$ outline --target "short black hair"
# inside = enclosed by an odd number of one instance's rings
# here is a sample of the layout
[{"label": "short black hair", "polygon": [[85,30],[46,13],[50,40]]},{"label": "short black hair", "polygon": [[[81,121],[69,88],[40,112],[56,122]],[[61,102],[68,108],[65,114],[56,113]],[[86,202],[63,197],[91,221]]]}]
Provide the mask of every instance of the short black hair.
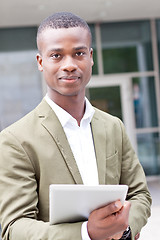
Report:
[{"label": "short black hair", "polygon": [[68,28],[81,27],[87,30],[90,36],[92,42],[92,37],[90,29],[86,21],[81,18],[78,16],[72,13],[68,12],[57,12],[59,13],[55,13],[43,20],[38,28],[37,35],[37,40],[39,36],[45,29],[50,28],[56,29],[63,28]]}]

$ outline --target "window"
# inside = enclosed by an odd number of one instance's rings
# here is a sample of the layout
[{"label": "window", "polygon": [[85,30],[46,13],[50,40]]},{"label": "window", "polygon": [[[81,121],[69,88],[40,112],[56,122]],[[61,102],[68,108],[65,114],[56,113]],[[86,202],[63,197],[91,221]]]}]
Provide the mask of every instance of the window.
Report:
[{"label": "window", "polygon": [[34,108],[40,101],[42,97],[42,93],[40,76],[39,72],[37,68],[36,57],[37,50],[36,49],[36,28],[19,28],[15,29],[4,29],[0,30],[0,88],[0,131],[26,114]]},{"label": "window", "polygon": [[157,133],[151,133],[137,134],[138,150],[138,155],[142,165],[143,165],[144,170],[147,175],[154,175],[159,174],[160,170],[160,135],[157,131]]},{"label": "window", "polygon": [[149,21],[140,21],[142,22],[137,21],[137,22],[110,23],[105,23],[101,25],[102,52],[103,58],[103,66],[105,74],[114,73],[145,71],[153,70],[152,55],[151,41],[150,32],[150,25]]},{"label": "window", "polygon": [[97,55],[96,42],[95,29],[95,25],[94,24],[90,24],[89,26],[91,31],[92,37],[92,42],[93,54],[93,58],[94,64],[92,69],[92,73],[93,75],[98,74],[98,70],[97,59]]},{"label": "window", "polygon": [[136,128],[146,128],[157,127],[158,125],[158,121],[156,103],[155,83],[155,81],[154,77],[143,77],[139,78],[133,78],[132,82],[133,92],[133,98],[134,104],[135,116]]}]

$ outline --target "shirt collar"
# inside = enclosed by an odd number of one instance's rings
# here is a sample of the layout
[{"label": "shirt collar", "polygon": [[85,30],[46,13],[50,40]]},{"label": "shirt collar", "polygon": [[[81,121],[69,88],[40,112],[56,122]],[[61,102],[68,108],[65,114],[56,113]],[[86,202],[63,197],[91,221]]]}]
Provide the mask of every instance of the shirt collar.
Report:
[{"label": "shirt collar", "polygon": [[[68,122],[69,123],[77,124],[77,122],[75,118],[74,118],[66,111],[54,102],[49,98],[48,94],[47,93],[45,97],[44,97],[46,101],[50,106],[53,110],[57,116],[63,128]],[[85,96],[85,102],[86,106],[84,115],[81,121],[81,124],[90,124],[91,121],[95,111],[93,107],[90,103],[88,99]]]}]

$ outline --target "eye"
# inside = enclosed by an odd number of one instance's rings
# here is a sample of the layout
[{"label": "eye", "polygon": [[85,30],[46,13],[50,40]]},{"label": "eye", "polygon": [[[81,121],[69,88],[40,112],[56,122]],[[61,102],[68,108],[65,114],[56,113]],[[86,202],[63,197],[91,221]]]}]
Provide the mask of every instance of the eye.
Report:
[{"label": "eye", "polygon": [[79,56],[84,56],[85,54],[85,52],[78,51],[80,52],[76,52],[76,56],[81,57]]},{"label": "eye", "polygon": [[59,59],[61,56],[61,55],[57,53],[55,54],[51,54],[51,58],[55,59]]}]

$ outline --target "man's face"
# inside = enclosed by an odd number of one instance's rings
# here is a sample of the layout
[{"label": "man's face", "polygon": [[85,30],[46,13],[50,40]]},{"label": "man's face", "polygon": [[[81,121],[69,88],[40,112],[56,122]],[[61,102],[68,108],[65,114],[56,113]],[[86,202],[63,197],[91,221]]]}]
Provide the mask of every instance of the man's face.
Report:
[{"label": "man's face", "polygon": [[47,84],[49,94],[54,98],[60,95],[67,96],[75,96],[80,94],[85,95],[85,88],[90,79],[93,65],[92,50],[90,47],[90,36],[87,30],[78,26],[73,28],[67,28],[56,29],[48,28],[42,32],[38,41],[38,47],[41,54],[37,56],[38,66],[40,71],[43,72],[45,80]]}]

